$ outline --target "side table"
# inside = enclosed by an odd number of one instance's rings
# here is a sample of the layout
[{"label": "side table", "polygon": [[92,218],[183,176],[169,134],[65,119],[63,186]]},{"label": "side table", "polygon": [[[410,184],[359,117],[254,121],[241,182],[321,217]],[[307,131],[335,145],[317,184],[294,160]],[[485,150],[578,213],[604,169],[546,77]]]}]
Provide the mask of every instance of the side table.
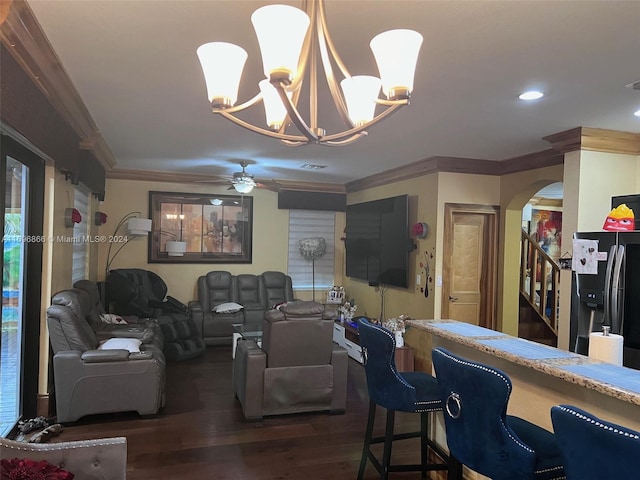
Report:
[{"label": "side table", "polygon": [[396,367],[399,372],[414,372],[414,350],[410,347],[404,346],[396,348],[395,353],[395,359]]}]

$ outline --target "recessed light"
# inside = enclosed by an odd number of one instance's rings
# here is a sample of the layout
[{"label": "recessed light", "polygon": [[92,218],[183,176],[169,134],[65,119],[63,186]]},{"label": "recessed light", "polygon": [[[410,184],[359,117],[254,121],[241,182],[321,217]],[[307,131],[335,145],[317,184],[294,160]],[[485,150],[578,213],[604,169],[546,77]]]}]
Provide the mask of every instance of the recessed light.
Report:
[{"label": "recessed light", "polygon": [[532,90],[531,91],[527,91],[519,95],[519,99],[524,100],[535,100],[540,98],[544,96],[543,92]]},{"label": "recessed light", "polygon": [[636,111],[634,113],[635,116],[640,117],[640,109]]}]

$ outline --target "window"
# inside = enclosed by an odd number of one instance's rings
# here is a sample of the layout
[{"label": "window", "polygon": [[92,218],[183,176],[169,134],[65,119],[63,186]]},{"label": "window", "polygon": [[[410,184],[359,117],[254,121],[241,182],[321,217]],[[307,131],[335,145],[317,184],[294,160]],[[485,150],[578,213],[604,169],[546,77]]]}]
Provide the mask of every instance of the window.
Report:
[{"label": "window", "polygon": [[[293,285],[297,288],[309,289],[314,288],[330,288],[334,283],[334,262],[335,212],[299,210],[289,210],[289,217],[288,273],[292,278]],[[324,254],[312,261],[304,258],[300,251],[300,240],[313,237],[319,237],[324,238],[326,245],[326,250]]]},{"label": "window", "polygon": [[74,206],[79,212],[82,219],[80,223],[74,224],[73,233],[74,238],[72,260],[72,283],[87,278],[87,272],[89,249],[89,243],[83,240],[89,236],[89,190],[81,184],[75,187],[74,200]]}]

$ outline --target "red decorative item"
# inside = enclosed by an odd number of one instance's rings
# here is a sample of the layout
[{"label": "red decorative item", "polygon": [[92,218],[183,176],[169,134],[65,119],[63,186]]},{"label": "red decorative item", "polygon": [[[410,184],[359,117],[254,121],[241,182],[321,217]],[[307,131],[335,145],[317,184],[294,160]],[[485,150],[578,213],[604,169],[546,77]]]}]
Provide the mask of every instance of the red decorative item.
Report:
[{"label": "red decorative item", "polygon": [[418,222],[420,223],[413,224],[412,231],[413,236],[417,237],[418,238],[425,238],[428,234],[428,225],[425,223]]},{"label": "red decorative item", "polygon": [[82,217],[79,211],[75,208],[67,208],[65,211],[65,226],[70,228],[74,226],[74,224],[82,222]]},{"label": "red decorative item", "polygon": [[107,221],[107,215],[103,212],[95,212],[94,221],[95,225],[98,226],[105,224]]},{"label": "red decorative item", "polygon": [[71,480],[75,477],[73,474],[43,460],[39,461],[35,461],[30,459],[23,459],[16,458],[12,459],[1,459],[1,476],[2,480]]}]

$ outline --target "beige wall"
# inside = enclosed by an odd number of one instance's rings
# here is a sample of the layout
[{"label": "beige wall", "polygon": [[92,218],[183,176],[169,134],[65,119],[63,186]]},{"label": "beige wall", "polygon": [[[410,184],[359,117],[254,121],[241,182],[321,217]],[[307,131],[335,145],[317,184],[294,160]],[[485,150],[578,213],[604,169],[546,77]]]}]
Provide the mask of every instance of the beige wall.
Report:
[{"label": "beige wall", "polygon": [[[169,294],[185,303],[196,298],[196,284],[198,276],[214,270],[226,270],[234,274],[247,273],[259,273],[269,270],[287,271],[288,230],[288,211],[277,209],[277,193],[262,189],[254,189],[251,194],[253,198],[253,247],[252,264],[177,264],[147,263],[148,238],[135,239],[126,245],[111,264],[111,268],[142,268],[155,272],[167,282]],[[99,208],[108,215],[108,221],[100,230],[100,234],[110,236],[119,221],[127,214],[133,211],[140,211],[146,219],[149,215],[149,191],[156,191],[230,194],[226,187],[213,187],[209,185],[178,184],[161,182],[150,182],[126,180],[107,180],[105,201]],[[104,279],[108,244],[100,245],[97,275],[98,280]],[[112,247],[112,256],[119,245],[115,243]]]}]

